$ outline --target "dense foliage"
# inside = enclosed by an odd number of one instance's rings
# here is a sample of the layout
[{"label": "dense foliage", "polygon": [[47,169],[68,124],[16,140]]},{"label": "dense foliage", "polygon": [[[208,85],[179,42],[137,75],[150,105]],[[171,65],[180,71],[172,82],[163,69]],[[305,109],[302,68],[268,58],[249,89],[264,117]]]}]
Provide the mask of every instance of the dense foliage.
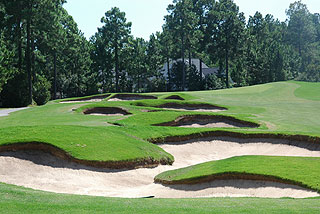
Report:
[{"label": "dense foliage", "polygon": [[[308,81],[320,81],[320,15],[310,13],[306,5],[300,1],[292,2],[286,12],[288,19],[282,23],[269,14],[264,17],[258,12],[246,21],[238,6],[231,0],[175,0],[167,7],[168,13],[164,18],[163,31],[151,35],[148,42],[141,38],[134,38],[131,34],[131,23],[126,20],[125,13],[114,7],[101,18],[102,25],[88,41],[78,28],[76,23],[63,7],[65,0],[14,0],[10,1],[0,0],[0,99],[3,106],[21,106],[31,104],[35,98],[33,93],[37,89],[32,85],[39,85],[38,80],[51,82],[50,94],[52,99],[78,96],[106,92],[135,92],[214,89],[229,87],[238,87],[292,79]],[[204,72],[203,63],[212,68],[217,68],[217,72],[209,74]],[[199,65],[194,65],[191,59],[199,59]]]}]

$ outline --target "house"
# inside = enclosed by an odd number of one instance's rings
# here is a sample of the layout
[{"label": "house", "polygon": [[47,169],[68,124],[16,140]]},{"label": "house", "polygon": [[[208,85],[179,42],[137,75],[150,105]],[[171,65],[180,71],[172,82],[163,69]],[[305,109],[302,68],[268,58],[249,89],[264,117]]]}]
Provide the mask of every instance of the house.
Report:
[{"label": "house", "polygon": [[[212,74],[217,75],[219,71],[219,69],[217,68],[209,68],[203,61],[202,63],[202,77],[203,79]],[[200,70],[200,59],[192,58],[191,60],[191,64],[193,64],[199,72]],[[168,68],[167,63],[165,63],[162,68],[161,71],[166,79],[168,79]],[[178,61],[182,61],[182,59],[177,59],[179,60],[170,60],[169,65],[169,69],[172,69],[173,64],[177,62]],[[189,64],[189,59],[185,59],[185,62],[188,66]]]}]

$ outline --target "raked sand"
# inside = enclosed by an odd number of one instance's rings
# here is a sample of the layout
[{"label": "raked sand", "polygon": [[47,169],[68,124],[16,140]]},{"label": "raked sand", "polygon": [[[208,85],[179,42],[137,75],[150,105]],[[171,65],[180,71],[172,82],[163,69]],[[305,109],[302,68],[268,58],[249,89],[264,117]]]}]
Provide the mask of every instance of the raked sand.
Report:
[{"label": "raked sand", "polygon": [[164,144],[160,146],[175,157],[175,163],[171,166],[160,166],[150,169],[143,168],[132,170],[123,171],[111,170],[103,170],[79,165],[61,160],[49,154],[37,151],[11,152],[0,153],[0,182],[17,185],[50,192],[100,196],[115,197],[127,197],[132,198],[154,196],[157,198],[179,198],[202,197],[268,197],[272,198],[289,197],[300,198],[320,196],[316,192],[292,185],[261,181],[235,180],[224,180],[201,184],[193,185],[184,185],[164,186],[153,182],[154,177],[158,174],[165,171],[202,163],[207,161],[224,159],[235,156],[248,155],[296,156],[315,157],[320,157],[320,149],[310,144],[304,144],[292,143],[295,145],[287,145],[288,141],[270,139],[240,140],[229,138],[215,139],[205,139],[198,141],[191,141],[180,144]]}]

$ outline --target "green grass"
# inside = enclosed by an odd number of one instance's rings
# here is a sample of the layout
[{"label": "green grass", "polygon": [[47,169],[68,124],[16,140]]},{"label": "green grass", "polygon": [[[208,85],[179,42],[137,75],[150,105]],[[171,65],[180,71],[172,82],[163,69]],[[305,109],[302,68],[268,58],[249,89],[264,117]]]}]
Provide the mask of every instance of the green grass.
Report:
[{"label": "green grass", "polygon": [[292,157],[255,156],[241,156],[239,157],[234,157],[222,160],[208,162],[184,168],[165,172],[158,175],[156,179],[161,182],[171,182],[175,183],[192,182],[196,182],[202,179],[228,173],[245,174],[249,174],[275,177],[285,181],[291,181],[300,185],[320,192],[320,158]]},{"label": "green grass", "polygon": [[6,128],[1,129],[0,141],[0,145],[27,142],[38,142],[47,143],[59,147],[74,157],[82,160],[105,161],[115,161],[138,160],[151,157],[155,160],[168,159],[173,161],[173,157],[157,146],[142,140],[139,140],[117,129],[117,127],[109,127],[109,133],[104,128],[96,127],[70,126],[42,126],[38,127],[32,126],[26,126],[22,127]]},{"label": "green grass", "polygon": [[300,85],[300,88],[297,89],[294,94],[298,97],[304,99],[318,101],[320,100],[320,83],[313,83],[299,82],[295,82]]},{"label": "green grass", "polygon": [[59,213],[74,214],[95,213],[133,213],[146,214],[175,213],[192,214],[197,213],[201,214],[216,213],[246,213],[250,214],[263,213],[270,214],[274,213],[297,214],[306,213],[310,214],[319,213],[320,207],[320,198],[306,199],[273,199],[251,198],[219,198],[197,199],[132,199],[110,198],[81,196],[61,194],[48,193],[0,183],[0,213],[8,214],[19,213],[37,214],[40,213],[46,214]]},{"label": "green grass", "polygon": [[[80,99],[90,99],[95,97],[98,96],[111,95],[110,93],[106,93],[104,94],[100,94],[92,95],[81,97],[76,97],[68,98],[57,101],[55,102],[68,101],[74,101]],[[110,96],[107,97],[103,99],[106,99],[110,97]]]},{"label": "green grass", "polygon": [[[288,81],[290,82],[280,82],[248,87],[214,91],[194,92],[190,92],[191,95],[198,97],[197,101],[204,101],[220,105],[231,107],[227,114],[250,114],[252,119],[253,119],[267,125],[270,132],[280,132],[285,133],[311,135],[316,136],[320,136],[320,120],[319,107],[320,103],[317,101],[307,99],[303,99],[296,95],[296,90],[299,90],[301,82]],[[307,83],[301,83],[308,86],[303,94],[312,94],[319,90],[319,84]]]},{"label": "green grass", "polygon": [[[259,133],[296,134],[320,137],[320,118],[319,109],[320,103],[319,83],[308,83],[289,81],[232,89],[213,91],[168,93],[151,93],[159,98],[158,100],[150,100],[119,102],[111,102],[103,101],[95,104],[83,103],[74,103],[62,104],[55,100],[44,106],[36,107],[13,113],[6,117],[0,117],[0,145],[23,142],[43,142],[57,146],[78,159],[107,161],[112,160],[135,160],[143,158],[152,158],[156,160],[173,157],[155,145],[149,143],[147,139],[190,134],[218,130],[246,133]],[[318,213],[320,209],[319,205],[320,199],[295,200],[291,199],[190,199],[165,199],[159,200],[99,198],[95,197],[73,196],[47,193],[35,191],[9,185],[1,184],[0,189],[0,206],[9,213],[32,213],[36,213],[37,207],[41,208],[40,212],[63,213],[107,213],[117,212],[122,213],[150,213],[151,208],[153,213],[208,213],[212,212],[255,213],[259,212],[272,213]],[[156,105],[166,102],[193,103],[202,102],[227,107],[228,111],[215,113],[195,113],[199,114],[215,114],[231,116],[261,124],[261,127],[252,129],[222,128],[206,128],[202,129],[152,126],[153,124],[171,121],[182,115],[195,114],[194,112],[182,112],[155,108]],[[116,116],[109,117],[84,115],[81,113],[83,109],[94,106],[115,106],[127,109],[132,115],[128,117]],[[185,101],[166,100],[162,99],[172,95],[180,95]],[[305,162],[315,160],[313,164],[315,169],[320,165],[319,159],[306,158]],[[158,112],[142,112],[142,109],[159,110]],[[261,168],[261,173],[267,173],[270,168],[269,166],[265,169]],[[292,179],[302,180],[297,174]],[[122,126],[109,126],[113,123],[117,123]],[[302,172],[300,176],[307,178],[306,174]],[[137,103],[144,104],[137,107]]]}]

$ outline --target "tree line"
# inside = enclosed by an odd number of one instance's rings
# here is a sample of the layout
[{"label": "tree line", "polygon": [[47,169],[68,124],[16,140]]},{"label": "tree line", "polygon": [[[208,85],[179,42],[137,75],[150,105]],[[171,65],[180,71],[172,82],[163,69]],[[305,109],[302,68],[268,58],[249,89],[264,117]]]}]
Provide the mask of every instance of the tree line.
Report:
[{"label": "tree line", "polygon": [[[107,92],[137,92],[218,89],[245,86],[292,79],[308,81],[320,81],[320,15],[310,13],[306,5],[299,1],[292,3],[286,11],[287,21],[281,22],[269,14],[265,16],[258,12],[247,21],[233,0],[175,0],[167,7],[168,15],[164,16],[165,23],[162,30],[151,35],[148,41],[141,38],[134,38],[131,34],[131,24],[119,8],[112,8],[100,19],[103,24],[88,41],[78,27],[76,23],[63,7],[65,0],[0,0],[0,106],[25,106],[35,102],[40,105],[52,99],[79,96]],[[217,74],[203,76],[202,64],[219,68]],[[191,63],[194,58],[199,60],[199,67]],[[168,73],[163,75],[164,64]]]}]

